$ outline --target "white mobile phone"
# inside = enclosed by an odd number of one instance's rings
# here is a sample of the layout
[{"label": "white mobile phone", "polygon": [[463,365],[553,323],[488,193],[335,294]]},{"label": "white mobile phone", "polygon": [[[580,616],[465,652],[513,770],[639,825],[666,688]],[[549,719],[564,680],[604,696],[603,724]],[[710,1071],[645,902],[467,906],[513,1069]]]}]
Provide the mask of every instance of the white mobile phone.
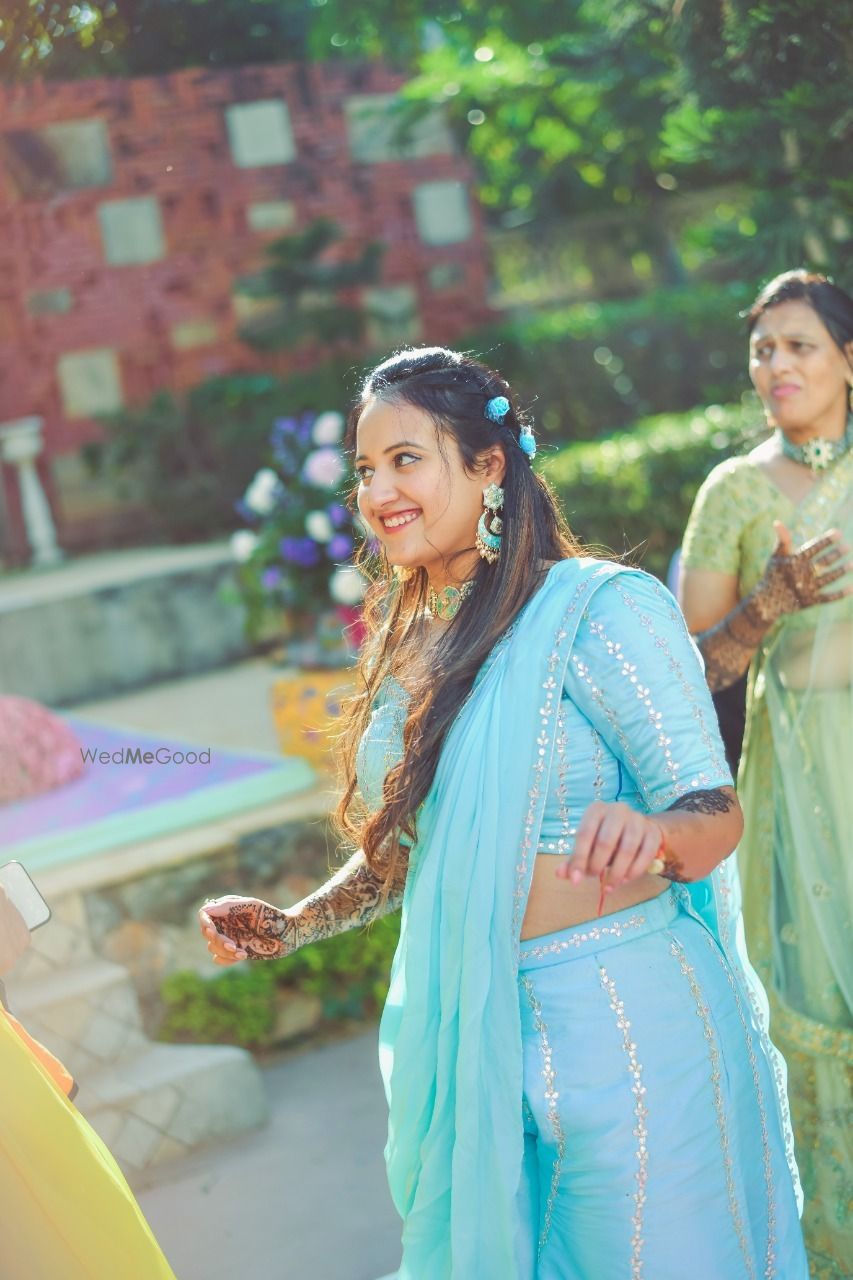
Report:
[{"label": "white mobile phone", "polygon": [[51,917],[51,911],[22,864],[16,861],[11,861],[0,867],[0,882],[11,901],[21,914],[29,930],[33,930],[48,922]]}]

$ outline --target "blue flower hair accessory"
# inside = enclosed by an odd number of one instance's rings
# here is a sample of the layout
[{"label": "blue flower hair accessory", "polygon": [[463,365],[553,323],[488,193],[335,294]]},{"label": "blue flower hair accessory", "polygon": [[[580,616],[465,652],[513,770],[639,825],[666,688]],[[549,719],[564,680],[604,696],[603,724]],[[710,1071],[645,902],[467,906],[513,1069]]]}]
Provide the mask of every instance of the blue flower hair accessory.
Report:
[{"label": "blue flower hair accessory", "polygon": [[505,396],[499,395],[488,400],[485,406],[484,413],[485,417],[494,423],[500,425],[510,409],[510,402]]},{"label": "blue flower hair accessory", "polygon": [[526,456],[528,461],[532,463],[537,451],[536,440],[532,428],[526,424],[522,426],[519,438],[519,446]]}]

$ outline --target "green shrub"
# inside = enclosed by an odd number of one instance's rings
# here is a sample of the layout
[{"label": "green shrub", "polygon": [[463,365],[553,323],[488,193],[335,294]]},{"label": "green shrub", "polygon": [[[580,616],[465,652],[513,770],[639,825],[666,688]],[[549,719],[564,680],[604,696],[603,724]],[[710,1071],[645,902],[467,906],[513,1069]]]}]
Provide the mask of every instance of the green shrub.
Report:
[{"label": "green shrub", "polygon": [[177,543],[222,536],[243,525],[234,507],[258,468],[268,462],[270,432],[275,419],[309,410],[345,406],[353,392],[351,362],[326,365],[312,373],[298,373],[284,380],[269,374],[226,375],[202,382],[181,399],[165,391],[157,393],[145,406],[123,410],[103,418],[104,440],[85,446],[83,455],[94,474],[109,477],[119,495],[146,511],[149,525],[146,535]]},{"label": "green shrub", "polygon": [[272,1031],[274,1019],[275,975],[268,966],[259,964],[227,971],[209,980],[189,971],[178,972],[166,977],[161,988],[161,996],[167,1011],[159,1033],[161,1039],[182,1042],[222,1042],[246,1045],[263,1043]]},{"label": "green shrub", "polygon": [[762,432],[760,415],[748,406],[713,406],[702,412],[662,415],[637,423],[632,430],[614,434],[600,441],[575,444],[561,450],[545,462],[541,470],[555,488],[575,534],[590,546],[606,548],[621,554],[628,551],[650,571],[665,579],[670,558],[681,542],[686,522],[699,486],[713,466],[729,455],[745,451]]},{"label": "green shrub", "polygon": [[[503,319],[457,340],[456,345],[499,367],[533,411],[539,436],[557,443],[591,439],[650,414],[687,410],[698,404],[731,402],[747,388],[744,341],[736,315],[749,299],[742,286],[692,285],[687,288],[657,291],[629,300],[582,304]],[[270,462],[269,435],[275,419],[329,409],[346,410],[357,392],[362,372],[375,358],[366,353],[361,361],[337,359],[280,378],[270,374],[227,375],[204,381],[181,399],[163,391],[143,407],[120,412],[105,419],[105,440],[84,450],[94,470],[111,478],[119,493],[147,512],[151,534],[174,543],[229,534],[241,524],[233,507],[258,468]]]},{"label": "green shrub", "polygon": [[281,960],[241,966],[209,978],[185,970],[171,975],[162,983],[161,996],[166,1011],[158,1035],[166,1041],[210,1043],[225,1042],[254,1048],[269,1043],[275,1020],[277,996],[284,991],[314,996],[320,1000],[326,1025],[344,1019],[375,1018],[385,1000],[393,955],[399,934],[399,917],[396,913],[380,920],[365,930],[351,931],[305,948]]},{"label": "green shrub", "polygon": [[280,984],[320,998],[325,1017],[332,1020],[343,1017],[355,1018],[372,1016],[380,1010],[387,994],[391,963],[399,936],[399,917],[396,913],[377,921],[366,929],[346,932],[316,945],[307,947],[273,964]]},{"label": "green shrub", "polygon": [[594,438],[647,415],[688,410],[699,404],[735,402],[748,387],[745,338],[737,315],[750,299],[742,286],[692,285],[688,288],[658,291],[627,301],[577,304],[563,309],[520,316],[475,332],[459,343],[502,371],[533,411],[538,433],[558,443]]}]

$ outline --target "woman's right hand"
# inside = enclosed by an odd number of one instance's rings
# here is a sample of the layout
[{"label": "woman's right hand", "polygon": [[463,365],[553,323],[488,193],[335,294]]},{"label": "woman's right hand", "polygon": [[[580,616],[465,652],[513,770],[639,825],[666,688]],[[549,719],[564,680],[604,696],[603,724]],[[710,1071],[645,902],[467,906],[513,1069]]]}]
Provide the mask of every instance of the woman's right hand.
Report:
[{"label": "woman's right hand", "polygon": [[257,898],[229,895],[206,902],[199,911],[200,928],[215,963],[221,966],[228,966],[245,959],[270,959],[280,957],[295,949],[295,943],[288,937],[296,932],[293,923],[285,912]]},{"label": "woman's right hand", "polygon": [[763,576],[751,594],[754,606],[764,621],[770,625],[784,615],[794,613],[817,604],[838,600],[853,593],[853,586],[831,592],[826,589],[850,571],[849,547],[841,541],[841,531],[833,529],[793,550],[791,533],[781,521],[774,521],[777,538],[777,546],[767,565]]},{"label": "woman's right hand", "polygon": [[0,977],[10,971],[30,944],[31,935],[22,915],[11,901],[4,888],[0,885]]}]

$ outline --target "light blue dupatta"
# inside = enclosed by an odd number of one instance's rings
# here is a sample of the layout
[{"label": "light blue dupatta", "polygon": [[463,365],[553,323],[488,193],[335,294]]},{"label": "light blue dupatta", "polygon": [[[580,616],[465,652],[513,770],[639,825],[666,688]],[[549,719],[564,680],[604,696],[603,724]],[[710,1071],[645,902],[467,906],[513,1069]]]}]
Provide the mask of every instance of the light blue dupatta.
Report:
[{"label": "light blue dupatta", "polygon": [[[401,934],[380,1029],[380,1061],[390,1112],[386,1158],[392,1198],[404,1221],[400,1280],[507,1280],[515,1274],[515,1201],[523,1157],[521,1036],[517,984],[519,938],[539,836],[554,745],[554,729],[568,661],[581,615],[596,591],[624,569],[611,563],[580,558],[559,562],[491,654],[447,736],[432,787],[418,818],[418,842],[412,853],[402,913]],[[708,879],[688,888],[696,909],[729,952],[734,970],[757,1011],[763,992],[746,965],[736,938],[739,915],[736,875],[730,861]]]}]

